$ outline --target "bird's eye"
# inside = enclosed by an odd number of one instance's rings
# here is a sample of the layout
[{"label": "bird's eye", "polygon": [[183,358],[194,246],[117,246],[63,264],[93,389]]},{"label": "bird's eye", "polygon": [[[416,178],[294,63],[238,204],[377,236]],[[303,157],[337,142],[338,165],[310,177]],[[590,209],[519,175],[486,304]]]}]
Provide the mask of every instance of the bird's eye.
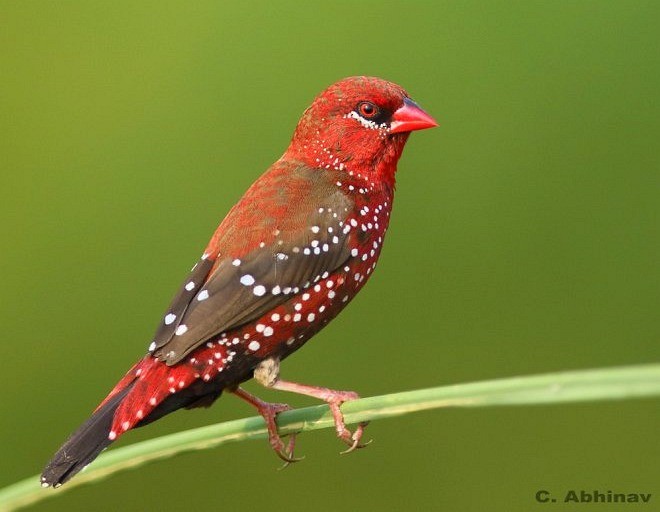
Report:
[{"label": "bird's eye", "polygon": [[358,114],[367,120],[371,120],[378,116],[379,112],[379,108],[374,104],[370,102],[365,101],[358,104],[356,109]]}]

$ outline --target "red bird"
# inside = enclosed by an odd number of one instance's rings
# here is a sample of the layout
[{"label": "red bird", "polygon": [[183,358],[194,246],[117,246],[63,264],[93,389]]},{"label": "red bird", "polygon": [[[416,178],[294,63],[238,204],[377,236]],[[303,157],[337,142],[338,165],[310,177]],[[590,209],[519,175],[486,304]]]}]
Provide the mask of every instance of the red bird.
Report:
[{"label": "red bird", "polygon": [[340,408],[341,403],[358,398],[358,394],[295,383],[279,379],[279,364],[333,319],[361,289],[375,269],[387,229],[393,198],[397,163],[411,131],[434,127],[438,124],[411,99],[404,89],[393,83],[374,77],[352,77],[337,82],[322,92],[302,115],[286,152],[254,183],[223,220],[163,316],[146,356],[131,368],[89,418],[56,453],[41,475],[42,486],[60,486],[93,460],[109,444],[130,429],[148,424],[178,409],[211,405],[225,390],[250,402],[266,420],[271,445],[282,459],[293,462],[293,443],[285,446],[277,432],[275,416],[289,406],[263,402],[238,386],[253,377],[263,386],[314,396],[330,404],[338,436],[349,445],[349,451],[361,446],[362,424],[353,433],[346,428]]}]

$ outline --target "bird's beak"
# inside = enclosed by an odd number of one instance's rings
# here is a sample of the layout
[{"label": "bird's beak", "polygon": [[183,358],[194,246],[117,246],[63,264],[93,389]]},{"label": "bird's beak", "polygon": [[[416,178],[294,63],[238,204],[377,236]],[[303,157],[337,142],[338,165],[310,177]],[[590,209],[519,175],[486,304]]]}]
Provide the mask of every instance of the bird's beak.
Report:
[{"label": "bird's beak", "polygon": [[430,128],[438,126],[438,123],[428,114],[418,106],[415,102],[408,98],[404,98],[404,105],[398,109],[393,113],[390,125],[390,133],[401,133]]}]

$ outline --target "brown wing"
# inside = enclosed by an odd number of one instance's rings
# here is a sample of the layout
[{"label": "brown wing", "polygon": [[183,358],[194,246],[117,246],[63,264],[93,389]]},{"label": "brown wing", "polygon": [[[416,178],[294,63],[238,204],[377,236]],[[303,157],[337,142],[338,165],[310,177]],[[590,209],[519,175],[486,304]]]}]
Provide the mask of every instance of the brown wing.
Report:
[{"label": "brown wing", "polygon": [[[243,235],[253,240],[267,240],[258,243],[256,247],[243,253],[241,257],[233,257],[230,245],[241,244],[233,238],[241,235],[234,229],[225,229],[232,239],[226,240],[225,233],[215,234],[219,240],[219,256],[214,262],[209,256],[199,261],[192,271],[164,317],[149,351],[169,365],[177,363],[190,352],[213,336],[257,319],[268,311],[299,293],[343,265],[350,258],[349,229],[343,226],[352,206],[351,201],[334,187],[324,187],[316,192],[324,197],[306,197],[298,201],[286,197],[288,193],[297,195],[301,189],[294,185],[291,191],[279,189],[280,205],[285,205],[287,222],[280,223],[281,229],[275,228],[268,218],[270,212],[263,210],[263,222],[249,227],[250,233]],[[232,211],[223,224],[229,222],[233,227],[232,218],[241,218],[241,208],[254,208],[254,202],[245,197]]]}]

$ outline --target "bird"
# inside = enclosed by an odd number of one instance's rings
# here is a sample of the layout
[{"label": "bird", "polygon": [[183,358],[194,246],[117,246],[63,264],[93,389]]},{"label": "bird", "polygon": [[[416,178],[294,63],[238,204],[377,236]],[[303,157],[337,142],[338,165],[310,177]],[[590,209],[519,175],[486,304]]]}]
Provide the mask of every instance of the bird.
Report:
[{"label": "bird", "polygon": [[344,403],[358,398],[358,393],[290,382],[280,378],[280,363],[323,328],[355,297],[372,275],[381,252],[393,203],[397,165],[410,132],[438,126],[437,122],[416,103],[400,85],[377,77],[356,76],[340,80],[323,90],[301,116],[287,149],[249,188],[221,222],[203,252],[179,288],[160,321],[145,356],[130,369],[82,425],[65,442],[44,469],[40,480],[43,487],[59,487],[94,460],[101,452],[128,430],[148,424],[176,410],[210,406],[224,392],[233,394],[251,404],[265,420],[270,445],[285,462],[293,462],[293,435],[286,445],[277,432],[276,416],[291,408],[285,404],[265,402],[239,386],[252,378],[265,387],[315,397],[329,404],[338,438],[348,445],[347,452],[362,446],[363,423],[352,431],[347,428],[340,407]]}]

